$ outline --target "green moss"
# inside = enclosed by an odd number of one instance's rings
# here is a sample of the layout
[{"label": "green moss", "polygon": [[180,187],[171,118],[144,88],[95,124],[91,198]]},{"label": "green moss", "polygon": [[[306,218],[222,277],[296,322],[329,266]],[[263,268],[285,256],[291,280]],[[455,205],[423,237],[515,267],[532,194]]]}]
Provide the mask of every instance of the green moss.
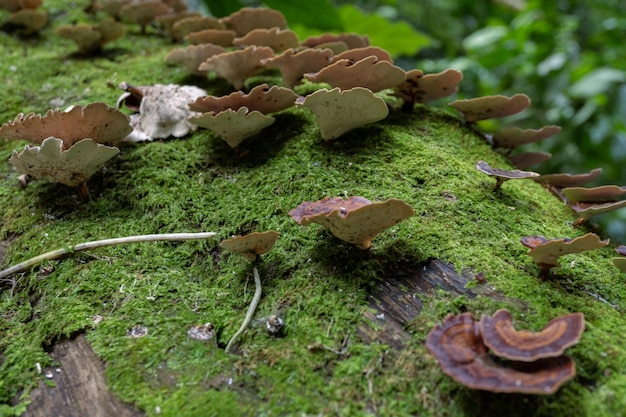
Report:
[{"label": "green moss", "polygon": [[[322,144],[313,115],[300,108],[279,113],[276,123],[243,144],[249,153],[242,157],[205,130],[183,139],[124,145],[121,154],[88,182],[94,200],[83,204],[71,189],[39,179],[21,191],[6,159],[24,143],[0,143],[0,209],[3,213],[0,238],[12,240],[2,264],[7,266],[55,248],[109,237],[166,232],[216,231],[219,238],[203,242],[157,243],[111,247],[51,262],[15,278],[15,286],[5,285],[0,297],[0,403],[10,404],[38,383],[34,363],[49,364],[46,348],[59,338],[84,330],[96,353],[107,362],[107,379],[113,392],[152,415],[197,415],[200,409],[219,415],[282,415],[300,413],[334,415],[536,415],[555,416],[620,414],[625,396],[626,352],[619,341],[626,328],[621,312],[626,306],[622,275],[610,265],[611,248],[565,257],[552,280],[543,281],[519,240],[522,235],[542,234],[548,237],[579,236],[586,231],[572,228],[573,214],[538,184],[528,181],[509,181],[496,193],[493,180],[473,168],[480,158],[498,167],[507,165],[478,134],[447,113],[425,106],[408,113],[393,112],[385,121],[350,132],[331,144]],[[578,365],[578,376],[551,397],[500,395],[471,391],[444,376],[423,345],[428,330],[449,313],[472,311],[477,317],[504,307],[511,309],[519,327],[538,329],[554,316],[570,311],[583,311],[588,324],[581,342],[570,350]],[[139,36],[136,29],[106,48],[104,56],[83,58],[72,55],[74,46],[53,36],[54,25],[85,17],[77,6],[66,10],[52,0],[46,3],[54,22],[36,39],[19,39],[0,32],[0,69],[7,87],[0,92],[2,121],[13,119],[18,112],[44,112],[51,107],[102,101],[113,104],[121,92],[108,86],[124,80],[135,84],[197,82],[212,91],[225,85],[185,76],[184,71],[161,64],[164,54],[174,46],[154,34]],[[525,301],[527,308],[485,297],[454,297],[442,291],[422,296],[424,311],[406,327],[412,337],[400,353],[380,344],[363,344],[355,334],[370,293],[385,275],[392,275],[402,266],[433,258],[444,259],[462,270],[483,271],[491,284],[508,297]],[[286,213],[303,201],[358,194],[373,200],[401,198],[414,207],[417,215],[380,234],[366,253],[339,241],[318,226],[299,227]],[[226,355],[222,349],[242,321],[253,292],[251,266],[242,258],[222,252],[217,242],[231,235],[273,229],[282,233],[275,247],[259,265],[265,291],[254,321],[238,345],[242,355]],[[217,343],[201,343],[185,335],[191,326],[208,322],[216,324]],[[276,339],[265,332],[263,318],[277,312],[286,322],[286,336]],[[135,325],[147,326],[149,335],[135,340],[125,335]]]}]

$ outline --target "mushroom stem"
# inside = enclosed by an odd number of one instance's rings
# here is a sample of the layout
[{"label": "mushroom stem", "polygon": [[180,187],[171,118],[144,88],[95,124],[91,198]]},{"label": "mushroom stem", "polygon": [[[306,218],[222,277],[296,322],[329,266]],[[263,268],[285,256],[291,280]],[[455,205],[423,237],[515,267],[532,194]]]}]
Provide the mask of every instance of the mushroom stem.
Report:
[{"label": "mushroom stem", "polygon": [[4,279],[16,273],[23,272],[36,265],[44,261],[57,259],[74,252],[121,244],[161,241],[171,241],[192,240],[207,239],[215,236],[216,232],[203,232],[199,233],[180,233],[162,234],[140,235],[109,239],[80,243],[69,249],[63,248],[51,251],[27,260],[0,271],[0,279]]},{"label": "mushroom stem", "polygon": [[239,337],[245,330],[250,322],[259,303],[261,297],[262,291],[261,283],[260,278],[256,264],[253,268],[253,272],[255,284],[255,292],[243,322],[241,326],[237,332],[232,337],[225,348],[225,352],[229,354],[233,345]]},{"label": "mushroom stem", "polygon": [[91,198],[89,190],[87,186],[86,182],[83,182],[76,187],[76,188],[79,195],[81,199],[84,203],[90,202]]}]

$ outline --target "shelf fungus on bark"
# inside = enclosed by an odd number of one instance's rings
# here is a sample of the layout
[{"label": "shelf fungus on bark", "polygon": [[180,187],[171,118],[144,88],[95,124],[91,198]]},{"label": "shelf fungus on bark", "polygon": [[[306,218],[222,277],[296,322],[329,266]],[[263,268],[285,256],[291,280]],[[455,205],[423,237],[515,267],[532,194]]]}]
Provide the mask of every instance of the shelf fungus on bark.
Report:
[{"label": "shelf fungus on bark", "polygon": [[619,200],[618,198],[626,194],[626,187],[622,187],[614,185],[603,186],[587,188],[581,187],[567,187],[560,190],[568,205],[580,216],[575,223],[577,225],[581,224],[593,216],[626,207],[626,200]]},{"label": "shelf fungus on bark", "polygon": [[[426,346],[437,360],[443,372],[458,382],[470,388],[493,392],[546,395],[554,393],[567,381],[576,375],[575,363],[572,358],[559,352],[553,356],[525,362],[509,358],[504,354],[502,359],[494,360],[484,339],[491,335],[482,333],[481,323],[475,321],[471,312],[448,316],[441,324],[435,326],[427,335]],[[548,344],[553,335],[549,335],[546,340],[541,340],[541,343]],[[559,351],[560,348],[548,348],[548,350]],[[524,350],[526,346],[518,346],[518,349]],[[492,340],[491,345],[498,342]]]},{"label": "shelf fungus on bark", "polygon": [[347,49],[361,48],[364,47],[369,46],[369,40],[368,36],[351,33],[331,34],[328,33],[317,36],[312,36],[307,38],[301,42],[302,45],[310,48],[322,48],[329,44],[340,43],[344,44]]},{"label": "shelf fungus on bark", "polygon": [[396,199],[391,199],[381,202],[371,202],[363,197],[353,196],[345,200],[339,197],[333,198],[328,197],[316,202],[304,202],[288,213],[299,225],[307,225],[311,223],[316,223],[325,227],[335,236],[344,241],[355,245],[360,249],[366,250],[370,248],[372,239],[383,231],[414,215],[414,210],[402,200]]},{"label": "shelf fungus on bark", "polygon": [[494,190],[499,190],[501,186],[505,181],[513,179],[534,179],[539,178],[540,174],[533,172],[529,171],[513,170],[507,170],[495,168],[491,166],[485,161],[478,161],[476,165],[476,169],[488,175],[496,178],[496,182]]},{"label": "shelf fungus on bark", "polygon": [[395,95],[402,99],[404,108],[411,109],[415,103],[423,103],[432,101],[449,96],[457,92],[459,83],[463,80],[463,76],[460,71],[452,69],[448,69],[442,72],[433,74],[424,74],[420,69],[415,69],[406,72],[406,80],[395,88]]},{"label": "shelf fungus on bark", "polygon": [[224,47],[231,47],[233,41],[236,37],[236,31],[225,29],[206,29],[190,33],[184,37],[184,40],[192,44],[212,44]]},{"label": "shelf fungus on bark", "polygon": [[299,83],[305,73],[316,72],[329,65],[331,57],[333,56],[333,51],[329,49],[309,49],[299,50],[290,48],[275,56],[262,60],[262,64],[269,68],[277,68],[281,73],[283,81],[286,86],[291,88]]},{"label": "shelf fungus on bark", "polygon": [[59,26],[56,30],[56,34],[61,37],[69,39],[76,43],[80,54],[87,54],[99,52],[103,46],[123,36],[125,32],[124,24],[108,19],[93,25],[82,23],[71,25],[65,25]]},{"label": "shelf fungus on bark", "polygon": [[286,109],[294,105],[298,96],[292,89],[276,86],[269,87],[266,83],[257,86],[250,90],[247,94],[241,91],[234,92],[228,95],[219,97],[213,96],[206,96],[198,97],[190,106],[191,110],[203,113],[208,112],[219,112],[230,109],[236,110],[242,107],[246,107],[250,111],[258,111],[264,114],[272,113]]},{"label": "shelf fungus on bark", "polygon": [[516,127],[508,127],[500,129],[493,134],[492,141],[492,146],[496,148],[501,148],[512,149],[525,144],[534,143],[555,135],[561,131],[561,126],[550,125],[537,129],[523,129]]},{"label": "shelf fungus on bark", "polygon": [[198,71],[213,71],[220,77],[225,79],[237,89],[243,88],[245,80],[251,76],[261,71],[265,68],[261,61],[274,56],[274,52],[270,47],[260,46],[250,46],[242,50],[230,51],[215,55],[209,58],[198,66]]},{"label": "shelf fungus on bark", "polygon": [[217,18],[206,16],[188,16],[173,23],[169,32],[172,37],[175,41],[181,41],[188,35],[192,33],[204,30],[225,30],[224,26]]},{"label": "shelf fungus on bark", "polygon": [[452,101],[449,105],[464,115],[466,122],[471,123],[478,121],[487,119],[507,117],[518,113],[530,106],[531,102],[529,97],[524,94],[516,94],[510,97],[500,95],[492,96],[487,96],[469,99]]},{"label": "shelf fungus on bark", "polygon": [[222,53],[226,51],[224,47],[218,45],[208,44],[203,44],[199,45],[189,45],[185,47],[176,48],[170,51],[164,58],[164,62],[171,64],[179,64],[181,65],[190,72],[195,75],[206,75],[207,71],[201,71],[198,69],[201,63],[202,63],[212,56]]},{"label": "shelf fungus on bark", "polygon": [[540,276],[543,278],[547,277],[550,269],[559,266],[558,258],[564,255],[573,254],[605,247],[609,244],[609,240],[601,240],[600,237],[593,233],[586,233],[588,234],[574,238],[547,239],[542,236],[526,236],[522,237],[521,242],[523,245],[531,249],[528,254],[542,269]]},{"label": "shelf fungus on bark", "polygon": [[371,90],[361,87],[355,87],[351,89],[342,91],[339,87],[331,90],[321,89],[305,97],[299,97],[295,104],[308,108],[315,114],[322,138],[326,141],[334,139],[351,130],[361,126],[379,121],[387,117],[389,110],[383,99],[374,95]]},{"label": "shelf fungus on bark", "polygon": [[119,11],[119,15],[122,20],[128,21],[140,25],[142,34],[144,34],[147,26],[159,16],[174,12],[174,9],[167,4],[159,0],[146,0],[136,3],[130,3],[123,6]]},{"label": "shelf fungus on bark", "polygon": [[547,152],[524,152],[519,154],[511,155],[507,156],[511,164],[517,169],[524,170],[532,166],[539,164],[548,160],[552,158],[552,154]]},{"label": "shelf fungus on bark", "polygon": [[242,36],[255,29],[267,29],[276,27],[280,29],[287,29],[287,22],[284,16],[279,11],[266,8],[259,8],[245,7],[221,19],[221,22],[225,24],[227,28],[235,31],[238,36]]},{"label": "shelf fungus on bark", "polygon": [[287,29],[280,29],[277,27],[267,29],[259,28],[251,31],[240,37],[234,39],[232,43],[235,46],[247,46],[252,45],[269,47],[276,52],[281,52],[288,49],[299,47],[299,41],[295,32]]}]

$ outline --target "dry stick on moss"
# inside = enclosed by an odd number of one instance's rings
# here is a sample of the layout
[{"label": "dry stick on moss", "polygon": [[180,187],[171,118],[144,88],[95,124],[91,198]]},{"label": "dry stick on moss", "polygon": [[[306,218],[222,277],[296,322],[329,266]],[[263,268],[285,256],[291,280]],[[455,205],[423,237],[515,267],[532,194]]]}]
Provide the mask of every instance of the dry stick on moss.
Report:
[{"label": "dry stick on moss", "polygon": [[230,353],[232,346],[243,332],[244,332],[250,322],[259,303],[261,296],[262,292],[261,281],[256,264],[253,268],[254,279],[255,283],[255,292],[252,300],[250,304],[243,323],[237,332],[232,337],[228,343],[225,349],[225,353]]},{"label": "dry stick on moss", "polygon": [[69,249],[63,248],[48,252],[25,261],[0,271],[0,279],[6,278],[16,273],[23,272],[36,265],[46,260],[52,260],[57,259],[74,252],[121,244],[160,241],[173,241],[192,240],[207,239],[215,236],[216,232],[202,232],[200,233],[182,233],[162,234],[142,235],[108,239],[81,243]]}]

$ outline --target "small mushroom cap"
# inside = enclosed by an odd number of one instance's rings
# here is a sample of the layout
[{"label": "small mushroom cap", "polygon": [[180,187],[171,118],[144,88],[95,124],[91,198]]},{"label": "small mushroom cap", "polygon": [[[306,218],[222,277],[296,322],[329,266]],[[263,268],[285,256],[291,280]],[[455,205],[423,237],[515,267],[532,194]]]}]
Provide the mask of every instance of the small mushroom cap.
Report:
[{"label": "small mushroom cap", "polygon": [[181,11],[179,12],[174,12],[161,15],[157,16],[155,20],[158,24],[162,26],[165,31],[173,37],[172,29],[174,24],[179,21],[186,18],[193,17],[202,17],[201,13],[185,11]]},{"label": "small mushroom cap", "polygon": [[542,175],[538,178],[536,180],[540,182],[545,182],[557,187],[569,187],[580,186],[592,181],[601,176],[602,172],[602,168],[597,168],[585,174],[571,174],[567,173],[547,174]]},{"label": "small mushroom cap", "polygon": [[213,131],[216,135],[228,143],[231,148],[235,148],[247,138],[256,134],[266,127],[274,123],[275,119],[271,116],[267,116],[258,111],[250,111],[245,107],[240,107],[237,111],[230,109],[216,113],[211,112],[205,113],[200,116],[190,118],[190,122]]},{"label": "small mushroom cap", "polygon": [[527,364],[519,363],[511,363],[511,367],[506,367],[493,361],[488,354],[471,313],[463,313],[458,315],[449,315],[442,324],[434,327],[427,336],[426,347],[436,358],[443,372],[458,382],[471,388],[493,392],[535,394],[551,394],[557,391],[563,383],[574,377],[576,373],[574,361],[567,354],[554,358],[540,359],[535,362]]},{"label": "small mushroom cap", "polygon": [[503,182],[512,179],[534,179],[540,177],[540,174],[533,172],[529,171],[515,170],[505,170],[492,167],[485,161],[478,161],[476,165],[476,169],[490,176],[496,177],[497,181],[496,188],[499,188],[499,185]]},{"label": "small mushroom cap", "polygon": [[526,152],[518,154],[507,157],[514,167],[518,169],[526,169],[531,166],[544,162],[552,158],[552,154],[545,152]]},{"label": "small mushroom cap", "polygon": [[621,208],[626,207],[626,200],[619,201],[600,203],[596,203],[578,202],[570,206],[582,220],[587,220],[593,216],[605,213],[616,210]]},{"label": "small mushroom cap", "polygon": [[224,26],[218,19],[207,16],[188,16],[173,23],[171,30],[171,36],[176,40],[183,40],[188,34],[204,30],[223,30]]},{"label": "small mushroom cap", "polygon": [[272,249],[279,236],[279,232],[273,231],[261,232],[256,232],[243,236],[234,237],[230,239],[224,240],[219,245],[231,252],[239,254],[243,256],[247,259],[252,262],[256,260],[257,256],[265,253]]},{"label": "small mushroom cap", "polygon": [[7,139],[17,139],[28,140],[35,143],[40,143],[45,139],[52,136],[63,140],[64,149],[68,149],[75,143],[85,138],[90,138],[99,143],[115,143],[121,140],[132,131],[127,116],[115,108],[101,102],[96,102],[83,106],[74,106],[71,110],[64,112],[58,110],[49,110],[44,116],[31,113],[27,115],[19,114],[14,121],[7,122],[0,127],[0,137]]},{"label": "small mushroom cap", "polygon": [[399,67],[395,66],[388,61],[379,61],[376,56],[369,56],[354,63],[347,59],[339,60],[323,68],[319,72],[312,74],[304,74],[305,78],[315,83],[319,83],[324,82],[344,90],[356,87],[364,87],[374,92],[397,86],[405,80],[405,72]]},{"label": "small mushroom cap", "polygon": [[322,45],[337,42],[343,42],[349,49],[360,48],[369,46],[369,40],[367,36],[351,33],[344,33],[342,34],[323,34],[319,36],[312,36],[305,39],[301,44],[304,46],[312,48]]},{"label": "small mushroom cap", "polygon": [[40,31],[45,25],[47,21],[47,14],[46,12],[25,8],[17,11],[9,15],[7,19],[5,20],[4,25],[8,27],[14,27],[20,32],[25,35],[30,35]]},{"label": "small mushroom cap", "polygon": [[523,129],[516,127],[511,127],[500,129],[493,134],[492,142],[494,147],[505,148],[512,149],[525,144],[537,142],[557,134],[562,130],[560,126],[551,125],[549,126],[545,126],[539,129]]},{"label": "small mushroom cap", "polygon": [[371,240],[377,235],[388,228],[413,215],[415,211],[402,200],[394,199],[373,203],[362,197],[355,196],[347,199],[329,197],[316,202],[304,202],[288,213],[300,225],[307,225],[311,223],[317,223],[329,229],[333,235],[344,241],[355,245],[360,249],[368,249],[371,245]]},{"label": "small mushroom cap", "polygon": [[183,39],[193,44],[212,44],[224,47],[232,46],[232,43],[236,36],[236,32],[231,30],[221,29],[207,29],[190,33]]},{"label": "small mushroom cap", "polygon": [[541,358],[556,357],[562,355],[565,349],[577,343],[585,327],[583,313],[571,313],[552,319],[540,332],[534,332],[527,330],[516,330],[513,325],[511,314],[506,310],[498,310],[493,316],[483,315],[480,321],[480,327],[483,340],[485,344],[495,355],[516,361],[531,362]]},{"label": "small mushroom cap", "polygon": [[327,141],[334,139],[355,128],[384,119],[388,115],[389,111],[383,99],[374,95],[373,91],[360,87],[356,87],[349,90],[341,91],[338,87],[331,90],[321,89],[303,98],[296,101],[296,105],[301,105],[311,110],[316,116],[322,138]]},{"label": "small mushroom cap", "polygon": [[306,49],[299,51],[293,48],[285,50],[282,54],[262,60],[262,63],[269,68],[279,68],[284,82],[286,86],[291,87],[295,86],[302,78],[305,73],[316,72],[328,65],[333,53],[330,49]]},{"label": "small mushroom cap", "polygon": [[525,236],[521,238],[521,243],[525,246],[531,249],[532,249],[539,245],[544,244],[549,240],[543,236]]},{"label": "small mushroom cap", "polygon": [[267,8],[257,8],[245,7],[222,19],[222,20],[227,26],[227,27],[236,31],[238,36],[242,36],[255,29],[264,28],[271,28],[276,27],[280,29],[287,29],[287,23],[285,18],[279,11]]},{"label": "small mushroom cap", "polygon": [[432,101],[449,96],[457,92],[459,83],[463,80],[463,76],[460,71],[452,69],[448,69],[440,73],[424,75],[421,70],[417,69],[406,72],[406,80],[396,88],[396,94],[406,103],[422,103]]},{"label": "small mushroom cap", "polygon": [[65,25],[59,26],[56,30],[56,34],[61,37],[69,39],[73,41],[77,44],[80,53],[88,53],[97,50],[100,46],[100,41],[102,38],[102,33],[92,26],[84,23],[82,23],[75,25]]},{"label": "small mushroom cap", "polygon": [[200,64],[212,56],[225,52],[224,48],[220,46],[211,44],[203,44],[201,45],[190,45],[186,47],[178,48],[172,50],[164,57],[164,62],[183,65],[189,71],[197,75],[201,75],[206,74],[206,71],[199,71],[198,68]]},{"label": "small mushroom cap", "polygon": [[276,27],[268,29],[255,29],[240,37],[234,39],[232,43],[236,46],[245,46],[249,45],[266,46],[270,47],[276,52],[280,52],[290,48],[295,48],[299,46],[299,41],[295,32],[285,29],[282,30]]},{"label": "small mushroom cap", "polygon": [[614,202],[617,198],[626,194],[626,187],[622,187],[614,185],[608,185],[590,188],[580,187],[567,187],[562,189],[561,192],[570,204],[580,202]]},{"label": "small mushroom cap", "polygon": [[190,104],[190,108],[195,111],[202,112],[220,112],[229,109],[235,110],[245,106],[250,111],[256,110],[264,114],[272,113],[285,109],[294,105],[298,95],[290,89],[277,86],[270,87],[264,83],[253,88],[248,94],[238,91],[222,97],[208,96],[200,97],[194,102]]},{"label": "small mushroom cap", "polygon": [[[543,243],[537,242],[534,247],[527,253],[534,259],[535,263],[543,267],[554,267],[559,266],[558,257],[565,255],[572,254],[604,247],[609,244],[609,240],[601,240],[595,233],[588,233],[573,239],[564,238],[547,240]],[[523,240],[522,242],[527,245]]]},{"label": "small mushroom cap", "polygon": [[35,178],[48,177],[51,181],[75,187],[85,182],[109,160],[119,153],[119,149],[100,144],[91,139],[84,139],[77,142],[68,149],[64,151],[64,141],[54,137],[50,137],[43,140],[40,146],[33,146],[27,145],[22,152],[14,151],[9,161],[15,168],[18,173],[28,174]]},{"label": "small mushroom cap", "polygon": [[174,9],[159,0],[144,0],[138,3],[131,3],[123,6],[119,12],[119,16],[123,19],[140,25],[143,31],[146,26],[158,16],[174,12]]},{"label": "small mushroom cap", "polygon": [[502,96],[502,95],[480,97],[471,99],[460,100],[452,101],[449,105],[462,113],[466,121],[471,123],[476,121],[494,118],[500,118],[516,114],[530,106],[530,98],[524,94],[516,94],[511,97]]},{"label": "small mushroom cap", "polygon": [[273,50],[268,47],[262,47],[251,46],[244,49],[215,55],[203,62],[197,69],[201,71],[214,71],[219,76],[225,79],[229,82],[237,89],[243,88],[245,80],[265,68],[261,62],[264,59],[274,56]]},{"label": "small mushroom cap", "polygon": [[373,46],[366,46],[358,48],[349,49],[336,55],[331,59],[330,64],[343,59],[346,59],[353,63],[361,60],[368,57],[375,56],[377,59],[377,61],[384,61],[393,62],[390,54],[385,50],[379,47]]}]

